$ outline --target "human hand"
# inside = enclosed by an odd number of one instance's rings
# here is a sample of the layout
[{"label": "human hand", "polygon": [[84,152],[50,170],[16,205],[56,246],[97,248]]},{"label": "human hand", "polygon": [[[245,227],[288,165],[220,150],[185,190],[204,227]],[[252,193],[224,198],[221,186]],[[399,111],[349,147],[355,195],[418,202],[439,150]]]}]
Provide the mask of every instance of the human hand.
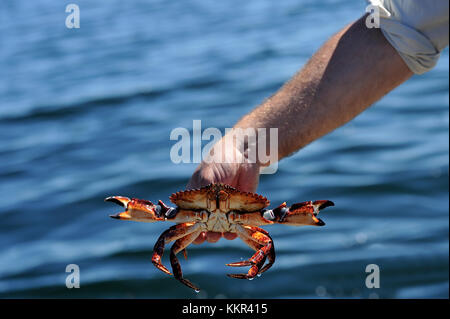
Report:
[{"label": "human hand", "polygon": [[202,162],[197,168],[193,174],[187,186],[187,189],[193,189],[202,187],[212,183],[223,183],[245,192],[255,192],[259,181],[259,166],[255,163],[210,163]]}]

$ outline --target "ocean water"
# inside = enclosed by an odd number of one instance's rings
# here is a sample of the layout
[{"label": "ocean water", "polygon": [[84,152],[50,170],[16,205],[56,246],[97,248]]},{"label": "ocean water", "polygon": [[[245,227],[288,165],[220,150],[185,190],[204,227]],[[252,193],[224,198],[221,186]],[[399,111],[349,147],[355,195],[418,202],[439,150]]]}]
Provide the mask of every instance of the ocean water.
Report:
[{"label": "ocean water", "polygon": [[[92,1],[78,0],[81,22],[79,29],[67,29],[65,25],[67,3],[48,0],[3,0],[0,4],[0,298],[173,298],[449,298],[449,56],[446,48],[436,68],[422,76],[415,76],[352,121],[281,162],[277,174],[262,176],[257,192],[268,197],[274,205],[320,199],[331,199],[337,205],[320,213],[326,227],[297,227],[276,225],[267,227],[275,242],[277,262],[261,277],[249,282],[228,278],[226,263],[248,258],[253,253],[243,242],[222,240],[214,244],[191,245],[188,249],[189,259],[181,262],[185,276],[203,289],[198,295],[153,267],[150,260],[155,240],[170,225],[163,223],[150,224],[116,221],[107,216],[119,211],[120,207],[102,201],[106,196],[117,195],[167,201],[170,194],[184,188],[197,164],[174,164],[170,159],[170,132],[177,127],[192,129],[193,120],[202,120],[202,127],[227,128],[273,93],[298,70],[329,36],[364,13],[365,1],[323,0],[250,1],[168,0]],[[80,289],[66,289],[66,267],[71,263],[80,267]],[[369,263],[380,267],[380,289],[368,289],[365,283]]]}]

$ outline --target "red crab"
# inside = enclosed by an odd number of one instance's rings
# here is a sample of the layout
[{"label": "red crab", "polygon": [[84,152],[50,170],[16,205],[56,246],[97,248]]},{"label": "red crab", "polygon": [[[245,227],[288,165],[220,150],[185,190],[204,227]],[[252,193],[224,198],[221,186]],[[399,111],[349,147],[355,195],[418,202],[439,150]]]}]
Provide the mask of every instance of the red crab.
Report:
[{"label": "red crab", "polygon": [[[175,208],[166,206],[161,200],[156,205],[149,201],[118,196],[107,197],[104,201],[110,201],[125,207],[125,211],[110,217],[118,219],[145,222],[170,221],[177,223],[161,234],[154,247],[152,262],[159,269],[167,274],[172,274],[161,262],[165,244],[174,241],[170,251],[170,260],[174,277],[182,283],[198,292],[200,289],[183,277],[181,269],[176,254],[183,251],[185,258],[187,257],[185,249],[190,244],[203,232],[211,232],[231,234],[235,234],[256,252],[249,260],[226,264],[233,267],[250,266],[249,271],[245,274],[227,274],[231,277],[242,279],[251,279],[269,269],[275,261],[275,254],[273,241],[267,231],[257,226],[276,224],[322,226],[326,224],[316,216],[319,211],[329,206],[334,206],[333,202],[326,200],[310,201],[294,204],[288,208],[285,203],[272,210],[265,209],[270,203],[268,199],[255,193],[242,192],[228,185],[222,184],[212,184],[198,189],[182,191],[172,194],[169,200],[177,206]],[[269,262],[264,266],[266,258]]]}]

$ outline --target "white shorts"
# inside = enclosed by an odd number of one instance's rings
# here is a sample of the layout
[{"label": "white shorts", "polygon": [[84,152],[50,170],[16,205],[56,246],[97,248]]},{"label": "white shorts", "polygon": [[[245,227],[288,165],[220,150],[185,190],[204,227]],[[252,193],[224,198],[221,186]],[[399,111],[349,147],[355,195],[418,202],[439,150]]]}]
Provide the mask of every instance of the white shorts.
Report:
[{"label": "white shorts", "polygon": [[398,52],[413,73],[420,74],[425,73],[435,66],[439,58],[441,52],[449,43],[449,0],[366,0],[374,6],[378,7],[380,15],[380,27],[385,37]]}]

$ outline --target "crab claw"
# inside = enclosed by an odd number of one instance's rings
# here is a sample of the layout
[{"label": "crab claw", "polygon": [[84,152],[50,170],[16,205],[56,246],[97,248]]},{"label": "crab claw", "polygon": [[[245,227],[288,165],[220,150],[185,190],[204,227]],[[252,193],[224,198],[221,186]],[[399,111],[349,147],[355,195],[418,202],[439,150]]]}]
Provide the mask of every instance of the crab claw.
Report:
[{"label": "crab claw", "polygon": [[330,206],[334,206],[334,203],[328,200],[319,200],[317,201],[310,201],[294,204],[291,207],[287,208],[285,203],[281,204],[280,206],[273,210],[277,223],[300,226],[301,225],[305,225],[324,226],[325,224],[321,219],[317,217],[318,213],[325,208]]},{"label": "crab claw", "polygon": [[125,208],[126,208],[128,204],[131,200],[131,199],[127,197],[117,196],[106,197],[105,201],[108,201],[113,202]]},{"label": "crab claw", "polygon": [[131,199],[126,197],[118,196],[112,196],[105,199],[105,201],[113,202],[125,208],[125,211],[114,215],[110,215],[111,218],[119,219],[124,220],[129,220],[143,222],[150,222],[163,221],[165,220],[164,215],[161,214],[161,208],[149,201],[145,200],[135,199]]}]

